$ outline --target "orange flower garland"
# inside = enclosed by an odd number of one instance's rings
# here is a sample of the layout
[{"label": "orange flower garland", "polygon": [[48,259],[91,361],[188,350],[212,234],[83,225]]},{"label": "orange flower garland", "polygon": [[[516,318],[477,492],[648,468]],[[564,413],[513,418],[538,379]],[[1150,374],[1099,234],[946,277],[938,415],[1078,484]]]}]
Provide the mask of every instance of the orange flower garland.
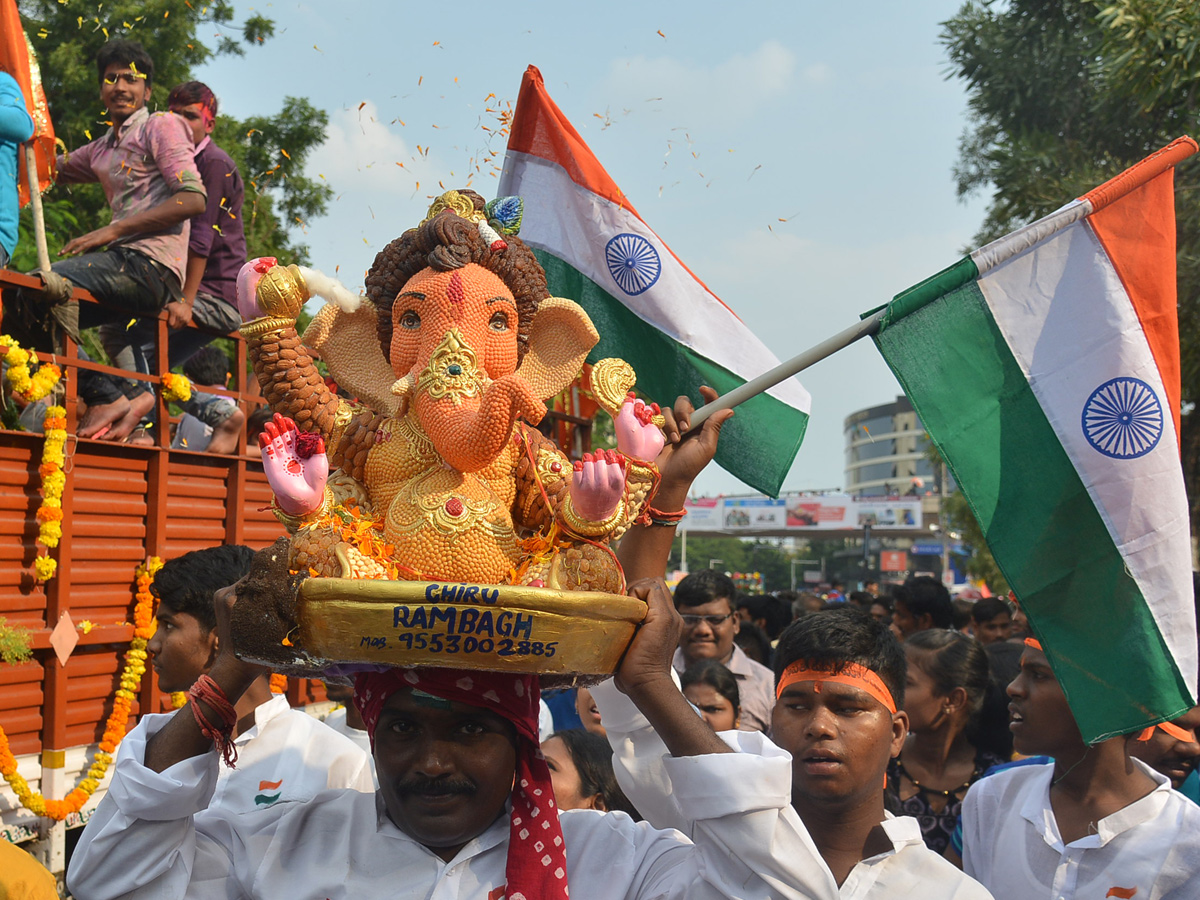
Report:
[{"label": "orange flower garland", "polygon": [[[67,437],[66,410],[59,406],[49,406],[44,415],[44,430],[45,438],[41,462],[38,470],[42,480],[43,501],[36,514],[39,527],[37,542],[45,551],[58,546],[62,533],[62,496],[66,483],[64,450]],[[40,553],[35,560],[36,577],[39,582],[45,582],[54,576],[58,563],[46,553]]]},{"label": "orange flower garland", "polygon": [[164,563],[157,557],[151,557],[147,564],[137,568],[137,590],[134,614],[134,633],[114,701],[113,709],[108,720],[94,760],[83,779],[63,800],[49,800],[31,790],[25,780],[17,771],[17,763],[4,732],[0,727],[0,772],[13,790],[22,805],[37,815],[60,821],[79,811],[98,787],[112,761],[112,755],[125,735],[133,701],[145,671],[146,646],[155,629],[153,614],[154,599],[150,592],[150,585],[155,574]]}]

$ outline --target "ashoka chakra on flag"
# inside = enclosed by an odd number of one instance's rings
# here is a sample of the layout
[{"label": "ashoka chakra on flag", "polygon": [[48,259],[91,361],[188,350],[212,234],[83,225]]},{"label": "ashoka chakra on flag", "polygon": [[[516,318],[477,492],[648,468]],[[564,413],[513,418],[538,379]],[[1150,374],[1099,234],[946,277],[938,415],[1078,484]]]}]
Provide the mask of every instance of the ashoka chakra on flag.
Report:
[{"label": "ashoka chakra on flag", "polygon": [[661,260],[658,252],[651,243],[640,235],[629,233],[622,233],[611,239],[606,246],[605,257],[609,271],[617,285],[622,291],[631,296],[641,294],[655,284],[661,273]]},{"label": "ashoka chakra on flag", "polygon": [[1090,395],[1083,408],[1082,426],[1088,441],[1098,452],[1115,459],[1131,459],[1141,457],[1155,448],[1162,434],[1164,423],[1162,406],[1150,385],[1143,381],[1130,377],[1118,377],[1105,382]]}]

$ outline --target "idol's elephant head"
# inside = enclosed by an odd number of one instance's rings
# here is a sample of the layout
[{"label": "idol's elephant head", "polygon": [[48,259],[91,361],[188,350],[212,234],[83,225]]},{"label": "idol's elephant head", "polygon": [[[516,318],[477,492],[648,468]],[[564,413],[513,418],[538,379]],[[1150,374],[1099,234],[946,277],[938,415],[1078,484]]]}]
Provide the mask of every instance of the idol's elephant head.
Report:
[{"label": "idol's elephant head", "polygon": [[401,409],[410,407],[441,457],[453,468],[466,472],[481,470],[497,457],[507,442],[518,417],[535,425],[545,414],[544,400],[557,394],[576,377],[587,354],[599,339],[588,315],[575,303],[558,297],[541,300],[520,341],[522,324],[514,295],[497,274],[475,263],[445,271],[423,268],[407,281],[391,305],[390,365],[398,379],[391,390],[400,397]]}]

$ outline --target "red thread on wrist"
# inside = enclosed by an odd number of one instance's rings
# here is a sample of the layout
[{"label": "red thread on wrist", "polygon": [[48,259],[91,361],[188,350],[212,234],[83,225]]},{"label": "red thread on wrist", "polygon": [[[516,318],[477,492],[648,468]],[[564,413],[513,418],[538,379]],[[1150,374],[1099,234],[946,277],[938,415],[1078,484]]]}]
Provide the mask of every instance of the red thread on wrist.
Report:
[{"label": "red thread on wrist", "polygon": [[[237,748],[232,739],[232,733],[237,721],[237,715],[234,707],[218,684],[206,674],[202,674],[187,692],[192,702],[189,705],[202,734],[213,742],[228,768],[235,768],[237,756]],[[201,703],[208,707],[218,716],[221,724],[215,725],[210,721],[201,708]]]}]

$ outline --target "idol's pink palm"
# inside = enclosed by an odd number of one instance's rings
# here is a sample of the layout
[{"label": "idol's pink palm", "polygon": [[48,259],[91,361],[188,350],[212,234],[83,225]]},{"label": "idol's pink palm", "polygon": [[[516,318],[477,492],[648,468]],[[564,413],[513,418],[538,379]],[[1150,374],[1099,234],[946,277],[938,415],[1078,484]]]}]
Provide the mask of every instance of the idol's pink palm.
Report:
[{"label": "idol's pink palm", "polygon": [[279,508],[289,515],[300,516],[316,510],[323,502],[329,466],[323,439],[314,433],[301,433],[292,419],[276,413],[259,437],[265,473],[276,497]]}]

